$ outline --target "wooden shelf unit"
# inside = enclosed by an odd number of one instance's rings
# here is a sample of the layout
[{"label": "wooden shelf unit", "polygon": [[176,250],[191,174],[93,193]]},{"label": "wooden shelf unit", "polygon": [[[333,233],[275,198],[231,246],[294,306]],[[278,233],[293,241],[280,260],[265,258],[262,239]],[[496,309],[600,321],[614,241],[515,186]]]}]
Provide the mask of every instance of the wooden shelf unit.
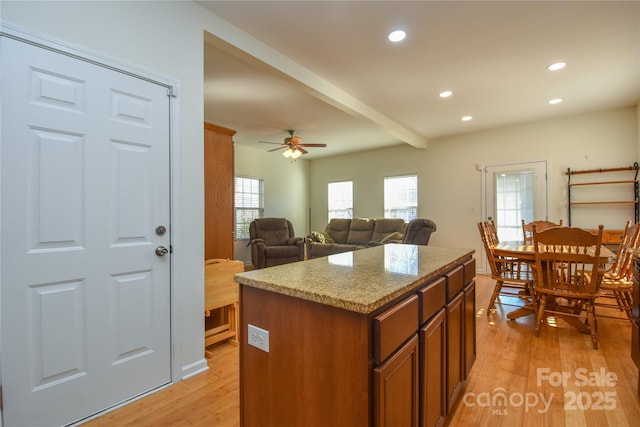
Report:
[{"label": "wooden shelf unit", "polygon": [[[639,166],[637,161],[632,166],[615,168],[583,170],[571,170],[569,167],[565,173],[568,177],[567,189],[568,199],[568,225],[572,226],[572,206],[601,205],[629,205],[633,206],[634,212],[634,217],[636,224],[640,219],[639,186],[638,176]],[[578,201],[572,201],[572,188],[583,186],[605,186],[609,185],[633,185],[634,200],[616,200],[608,201],[600,200]],[[586,182],[571,182],[571,176],[578,174],[600,174],[608,172],[629,172],[633,174],[633,179],[597,180]],[[607,230],[607,236],[605,236],[605,243],[617,243],[622,233],[622,230]],[[609,239],[608,235],[611,235]]]}]

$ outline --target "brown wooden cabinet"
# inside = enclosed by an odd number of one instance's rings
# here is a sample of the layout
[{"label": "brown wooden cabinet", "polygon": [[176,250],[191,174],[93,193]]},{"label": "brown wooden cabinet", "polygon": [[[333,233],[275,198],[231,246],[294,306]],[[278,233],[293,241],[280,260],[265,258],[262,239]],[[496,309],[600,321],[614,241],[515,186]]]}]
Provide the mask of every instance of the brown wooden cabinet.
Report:
[{"label": "brown wooden cabinet", "polygon": [[204,122],[204,131],[204,245],[205,259],[234,259],[234,147],[232,138],[236,131],[216,125]]},{"label": "brown wooden cabinet", "polygon": [[374,369],[374,395],[375,427],[418,427],[418,421],[419,366],[418,353],[418,336],[414,334],[412,338],[382,364]]},{"label": "brown wooden cabinet", "polygon": [[469,376],[472,367],[476,358],[476,330],[475,326],[476,318],[475,289],[476,291],[475,281],[471,280],[464,289],[464,336],[465,340],[464,351],[464,379],[466,380]]},{"label": "brown wooden cabinet", "polygon": [[464,331],[464,293],[458,293],[446,306],[447,340],[447,413],[451,412],[454,405],[463,386],[464,373],[464,346],[465,340],[463,335]]},{"label": "brown wooden cabinet", "polygon": [[[246,332],[249,325],[255,325],[269,332],[269,352],[264,352],[247,342],[247,338],[241,339],[240,366],[241,425],[259,427],[290,425],[323,426],[331,425],[400,427],[405,426],[437,427],[445,424],[448,414],[458,398],[475,356],[475,291],[475,263],[471,257],[458,258],[435,276],[430,276],[379,308],[369,313],[360,313],[251,286],[263,275],[273,280],[268,271],[251,272],[250,282],[244,283],[241,276],[241,331]],[[304,263],[316,263],[323,269],[330,268],[322,257]],[[304,265],[274,267],[316,271]]]},{"label": "brown wooden cabinet", "polygon": [[421,409],[420,422],[421,427],[438,427],[443,426],[446,418],[446,366],[447,362],[446,349],[446,312],[442,307],[420,330],[420,360],[421,372],[420,382],[421,390],[420,394],[421,402]]}]

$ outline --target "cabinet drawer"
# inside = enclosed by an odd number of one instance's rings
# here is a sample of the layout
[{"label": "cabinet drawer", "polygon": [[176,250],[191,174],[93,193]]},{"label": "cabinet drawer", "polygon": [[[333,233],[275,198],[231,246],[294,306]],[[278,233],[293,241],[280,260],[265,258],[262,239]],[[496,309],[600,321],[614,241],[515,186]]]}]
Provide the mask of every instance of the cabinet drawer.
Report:
[{"label": "cabinet drawer", "polygon": [[447,281],[447,302],[451,301],[462,289],[464,284],[464,269],[462,265],[460,265],[449,272],[444,275]]},{"label": "cabinet drawer", "polygon": [[476,266],[476,262],[475,258],[471,258],[471,259],[467,261],[462,264],[464,271],[464,278],[463,282],[465,285],[471,282],[471,281],[475,276]]},{"label": "cabinet drawer", "polygon": [[441,309],[445,305],[446,301],[445,293],[446,291],[446,279],[443,277],[431,282],[426,286],[418,291],[418,294],[420,302],[420,317],[419,321],[421,325],[429,319]]},{"label": "cabinet drawer", "polygon": [[395,351],[398,347],[417,331],[419,324],[419,307],[417,294],[412,296],[402,301],[386,311],[375,317],[373,321],[374,341],[374,355],[375,365],[379,364]]}]

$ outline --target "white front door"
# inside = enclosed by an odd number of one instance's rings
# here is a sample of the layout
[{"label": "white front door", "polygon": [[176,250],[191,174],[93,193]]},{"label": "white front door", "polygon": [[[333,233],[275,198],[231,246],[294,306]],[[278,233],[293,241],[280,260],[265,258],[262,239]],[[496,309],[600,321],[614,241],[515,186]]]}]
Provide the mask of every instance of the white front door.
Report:
[{"label": "white front door", "polygon": [[[170,382],[170,253],[159,257],[155,251],[159,246],[170,248],[169,96],[166,87],[40,47],[2,37],[1,230],[1,325],[3,425],[61,425],[71,423]],[[157,226],[166,227],[166,233],[156,233]]]}]

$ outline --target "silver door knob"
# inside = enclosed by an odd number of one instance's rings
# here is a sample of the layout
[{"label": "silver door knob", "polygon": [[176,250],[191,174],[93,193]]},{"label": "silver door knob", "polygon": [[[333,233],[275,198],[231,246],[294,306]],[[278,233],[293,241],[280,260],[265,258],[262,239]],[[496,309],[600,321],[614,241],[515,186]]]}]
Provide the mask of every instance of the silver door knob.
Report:
[{"label": "silver door knob", "polygon": [[169,251],[167,248],[163,246],[160,246],[155,249],[156,256],[162,256],[166,255]]}]

